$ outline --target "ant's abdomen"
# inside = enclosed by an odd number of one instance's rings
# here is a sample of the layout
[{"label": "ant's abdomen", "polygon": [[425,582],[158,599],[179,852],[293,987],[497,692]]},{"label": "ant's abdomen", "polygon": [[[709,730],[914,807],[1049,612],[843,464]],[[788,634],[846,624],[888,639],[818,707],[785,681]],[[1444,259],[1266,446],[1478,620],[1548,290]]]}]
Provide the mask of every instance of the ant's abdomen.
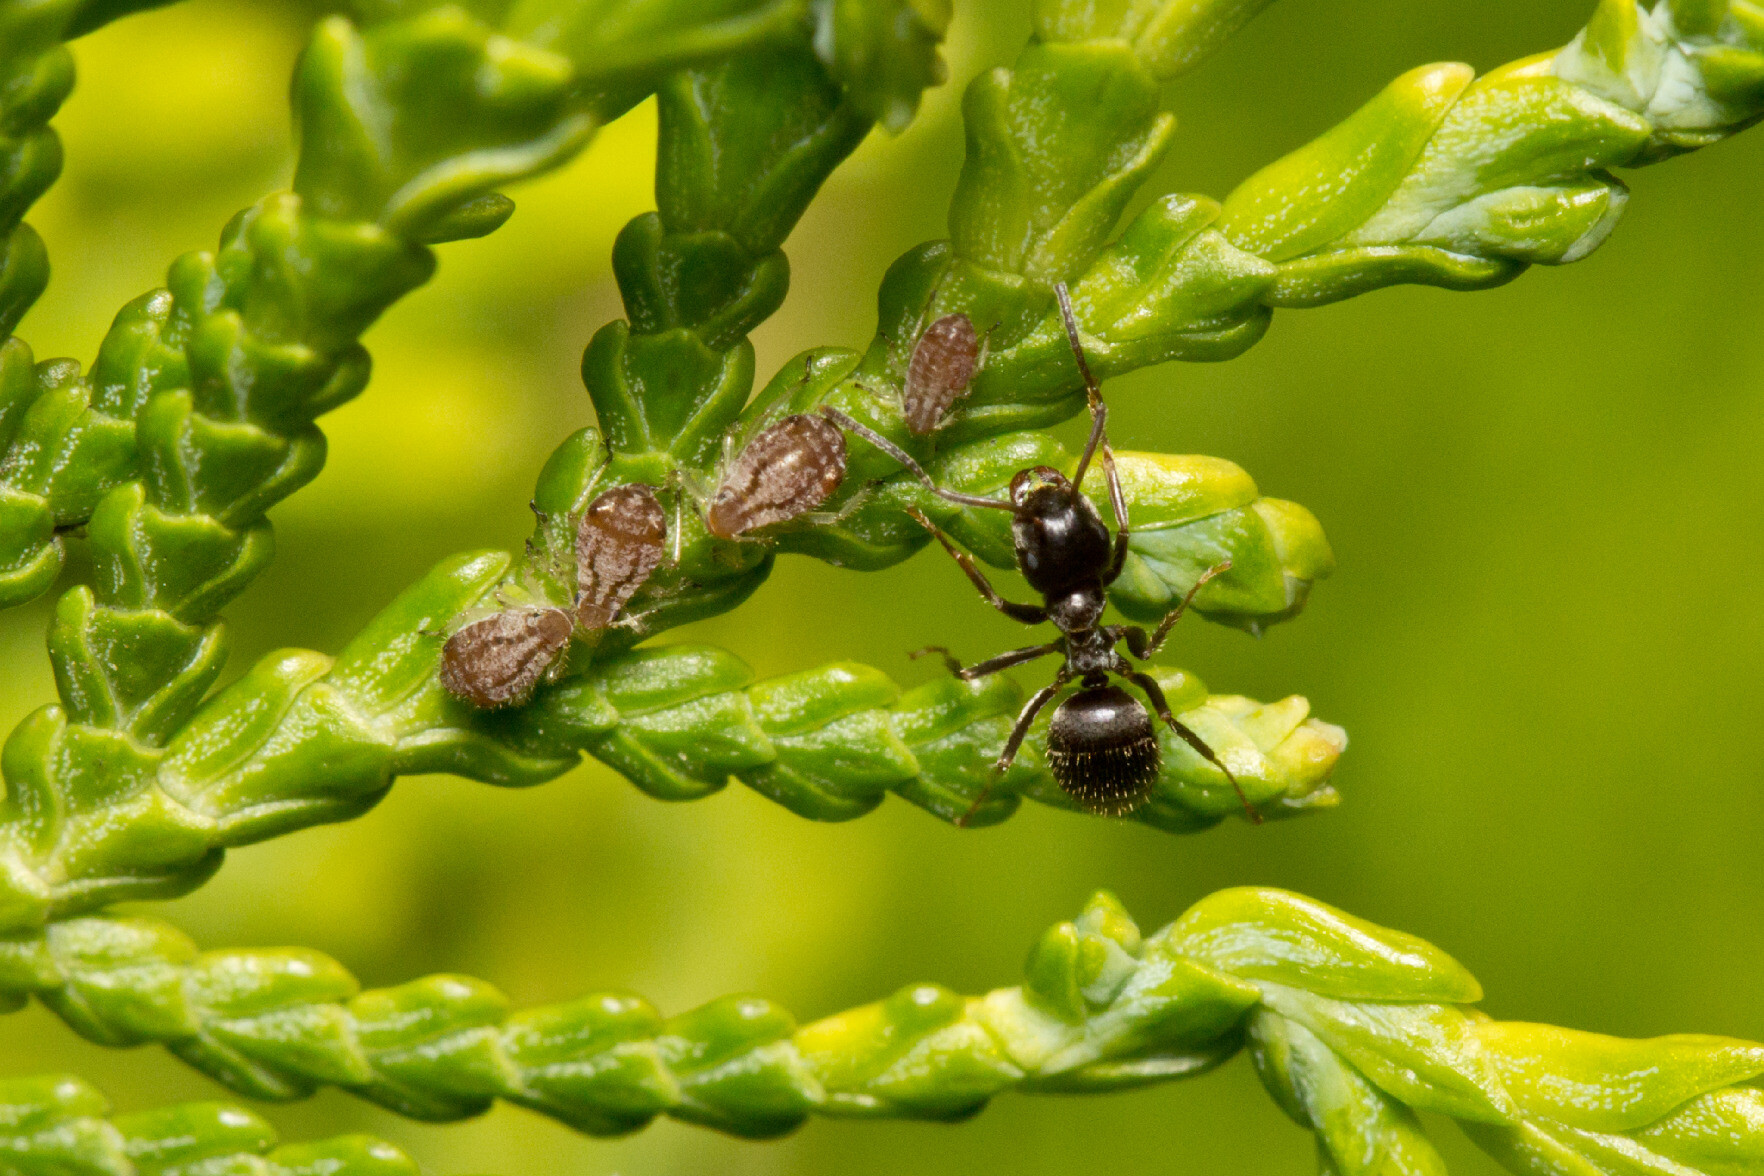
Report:
[{"label": "ant's abdomen", "polygon": [[1134,810],[1145,800],[1158,778],[1161,761],[1159,744],[1148,712],[1138,700],[1119,687],[1111,685],[1084,689],[1063,701],[1052,716],[1047,742],[1047,762],[1058,784],[1084,809],[1103,816],[1122,816]]}]

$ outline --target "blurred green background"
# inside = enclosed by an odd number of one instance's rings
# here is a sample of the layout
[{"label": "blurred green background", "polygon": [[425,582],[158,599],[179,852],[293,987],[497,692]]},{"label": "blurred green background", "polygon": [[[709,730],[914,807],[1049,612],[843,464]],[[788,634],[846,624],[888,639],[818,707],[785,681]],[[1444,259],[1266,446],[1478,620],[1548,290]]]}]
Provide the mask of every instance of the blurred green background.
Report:
[{"label": "blurred green background", "polygon": [[[1476,296],[1403,288],[1318,311],[1281,313],[1263,344],[1230,365],[1149,370],[1111,384],[1112,434],[1123,447],[1223,455],[1321,517],[1341,562],[1303,616],[1258,639],[1188,621],[1167,654],[1221,690],[1270,699],[1298,691],[1354,739],[1337,777],[1346,802],[1322,817],[1182,838],[1028,806],[1003,828],[961,833],[897,800],[847,826],[810,825],[739,787],[693,805],[660,805],[597,765],[518,794],[442,777],[407,779],[368,817],[241,851],[198,895],[154,907],[208,946],[301,944],[333,953],[372,985],[443,969],[485,976],[523,1005],[609,988],[637,990],[671,1013],[732,990],[767,993],[809,1019],[926,979],[973,991],[1014,982],[1029,944],[1098,887],[1114,888],[1149,930],[1214,888],[1251,882],[1287,886],[1437,942],[1481,976],[1492,1015],[1633,1035],[1695,1030],[1764,1040],[1764,460],[1764,226],[1758,218],[1764,130],[1628,177],[1636,195],[1614,239],[1588,261]],[[236,666],[284,644],[334,650],[400,588],[447,552],[521,542],[532,477],[551,446],[591,417],[575,368],[590,332],[619,311],[607,257],[618,226],[649,207],[654,115],[640,107],[563,173],[513,192],[520,210],[493,238],[443,247],[441,274],[369,332],[377,375],[365,396],[327,419],[332,461],[320,481],[275,512],[281,558],[233,610]],[[56,123],[67,141],[67,174],[32,216],[56,263],[52,288],[19,330],[40,354],[90,357],[112,314],[186,249],[210,247],[229,214],[288,180],[286,81],[309,13],[239,0],[192,0],[79,41],[80,86]],[[1004,1097],[966,1126],[814,1122],[785,1142],[752,1145],[665,1121],[630,1139],[599,1142],[517,1109],[456,1126],[415,1125],[335,1093],[268,1113],[289,1138],[363,1129],[397,1140],[437,1173],[819,1173],[1310,1172],[1310,1139],[1279,1115],[1242,1059],[1212,1076],[1137,1093],[1084,1099]],[[1182,138],[1154,188],[1222,194],[1253,169],[1320,132],[1412,64],[1456,58],[1484,68],[1565,42],[1590,13],[1590,0],[1283,0],[1169,95]],[[1028,31],[1020,3],[960,3],[947,54],[953,74],[903,138],[873,137],[835,177],[788,245],[796,280],[789,303],[756,337],[762,374],[812,344],[864,345],[873,329],[875,283],[894,255],[940,230],[960,156],[959,83],[1010,58]],[[1019,640],[936,552],[868,577],[789,557],[746,608],[682,634],[728,645],[766,675],[851,657],[915,683],[933,672],[904,651],[943,640],[971,659]],[[7,1074],[72,1069],[98,1082],[127,1110],[219,1091],[160,1051],[103,1051],[35,1008],[0,1021]],[[0,617],[0,717],[9,725],[50,697],[42,603]],[[1457,1173],[1495,1171],[1447,1125],[1435,1133]]]}]

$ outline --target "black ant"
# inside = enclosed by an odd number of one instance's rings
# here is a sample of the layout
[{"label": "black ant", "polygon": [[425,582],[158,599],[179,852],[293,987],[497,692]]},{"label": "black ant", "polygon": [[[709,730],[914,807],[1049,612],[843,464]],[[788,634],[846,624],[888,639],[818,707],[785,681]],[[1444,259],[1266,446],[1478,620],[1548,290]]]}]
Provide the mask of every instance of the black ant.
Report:
[{"label": "black ant", "polygon": [[[1109,680],[1114,674],[1138,687],[1171,730],[1227,777],[1252,821],[1262,821],[1233,774],[1201,737],[1174,716],[1156,679],[1132,666],[1114,647],[1124,639],[1135,658],[1146,661],[1156,652],[1202,586],[1231,567],[1228,561],[1207,569],[1180,604],[1149,635],[1139,626],[1099,625],[1106,603],[1105,590],[1122,572],[1128,552],[1130,529],[1125,500],[1105,432],[1106,407],[1083,352],[1066,285],[1054,286],[1068,337],[1086,388],[1092,428],[1072,479],[1045,465],[1024,469],[1012,477],[1008,502],[944,489],[902,448],[834,408],[821,409],[828,418],[891,456],[941,498],[962,506],[1010,510],[1017,568],[1045,603],[1021,604],[1002,599],[976,564],[917,508],[909,513],[938,539],[990,605],[1013,619],[1032,625],[1050,621],[1062,632],[1059,640],[1009,652],[965,668],[943,647],[930,647],[914,655],[939,652],[957,677],[970,681],[1056,653],[1065,658],[1053,681],[1032,696],[1019,714],[985,788],[957,824],[965,827],[1013,761],[1037,714],[1075,677],[1081,687],[1057,707],[1048,732],[1047,761],[1056,780],[1084,809],[1111,817],[1129,813],[1145,799],[1158,778],[1161,756],[1152,721],[1139,700]],[[1099,450],[1118,530],[1112,535],[1081,488],[1086,472]]]}]

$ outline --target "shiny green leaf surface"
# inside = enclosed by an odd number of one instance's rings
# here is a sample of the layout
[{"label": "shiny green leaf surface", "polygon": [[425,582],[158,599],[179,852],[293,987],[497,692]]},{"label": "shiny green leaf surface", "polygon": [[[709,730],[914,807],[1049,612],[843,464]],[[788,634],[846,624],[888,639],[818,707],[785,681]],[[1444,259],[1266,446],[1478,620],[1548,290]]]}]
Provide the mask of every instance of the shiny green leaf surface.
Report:
[{"label": "shiny green leaf surface", "polygon": [[[1662,1172],[1751,1173],[1764,1140],[1749,1080],[1764,1070],[1764,1046],[1703,1036],[1629,1041],[1541,1026],[1491,1021],[1465,1004],[1414,1000],[1418,976],[1465,995],[1476,982],[1431,945],[1287,892],[1244,887],[1207,898],[1169,927],[1144,936],[1114,895],[1099,891],[1075,920],[1051,927],[1031,950],[1022,984],[968,997],[936,983],[911,984],[880,1000],[802,1025],[768,999],[728,996],[668,1019],[639,997],[605,993],[515,1012],[492,986],[466,976],[436,976],[365,992],[335,960],[304,950],[198,952],[181,934],[149,920],[77,919],[11,948],[37,958],[31,970],[0,970],[0,991],[38,996],[85,1036],[113,1045],[158,1042],[241,1093],[272,1100],[297,1099],[333,1085],[402,1114],[439,1122],[479,1114],[502,1098],[596,1136],[631,1133],[663,1114],[750,1139],[784,1135],[812,1116],[949,1120],[968,1117],[1001,1092],[1094,1094],[1198,1075],[1247,1046],[1262,1081],[1287,1114],[1316,1133],[1326,1171],[1436,1175],[1445,1171],[1415,1112],[1442,1112],[1516,1172],[1606,1172],[1617,1158],[1678,1157]],[[169,1137],[175,1123],[189,1130],[159,1148],[269,1147],[268,1130],[248,1115],[217,1122],[206,1109],[182,1108],[116,1123],[147,1138]],[[1239,940],[1308,945],[1311,957],[1358,958],[1367,995],[1338,999],[1302,986],[1309,975],[1339,990],[1339,966],[1282,972],[1299,984],[1272,983],[1256,950],[1218,950],[1225,927]],[[62,1114],[95,1114],[103,1104],[82,1087],[61,1087]]]},{"label": "shiny green leaf surface", "polygon": [[[878,124],[900,131],[938,80],[950,6],[931,0],[540,0],[441,6],[387,1],[318,21],[296,68],[294,190],[261,198],[117,317],[88,369],[0,341],[0,602],[22,603],[52,588],[71,539],[87,557],[52,611],[48,644],[59,702],[25,718],[5,745],[0,834],[0,1002],[34,994],[82,1034],[113,1046],[153,1041],[242,1094],[284,1100],[335,1085],[418,1119],[455,1120],[505,1099],[599,1136],[631,1132],[662,1113],[752,1139],[782,1135],[809,1115],[961,1120],[1001,1091],[1104,1092],[1206,1071],[1247,1043],[1274,1099],[1318,1137],[1324,1172],[1439,1172],[1416,1112],[1447,1114],[1515,1172],[1753,1174],[1759,1169],[1758,1046],[1723,1038],[1616,1039],[1482,1018],[1475,979],[1436,948],[1280,890],[1226,891],[1149,937],[1106,895],[1037,942],[1022,986],[972,998],[930,983],[804,1027],[767,1000],[728,997],[670,1019],[639,999],[606,995],[518,1013],[486,982],[445,975],[366,993],[337,961],[308,950],[199,952],[163,923],[79,914],[200,887],[228,848],[367,813],[399,776],[440,771],[509,787],[539,783],[595,757],[659,800],[703,799],[738,781],[805,818],[840,822],[875,810],[890,792],[952,822],[979,798],[1024,694],[1011,679],[900,687],[880,670],[844,659],[763,678],[717,644],[644,644],[665,629],[740,608],[785,552],[875,571],[925,548],[920,509],[987,563],[1014,563],[1004,513],[953,507],[853,437],[847,478],[819,510],[739,540],[709,535],[702,510],[734,451],[784,414],[834,405],[908,447],[945,486],[997,497],[1025,465],[1073,466],[1047,428],[1083,410],[1083,387],[1051,294],[1069,281],[1086,356],[1105,379],[1169,360],[1229,360],[1260,340],[1276,308],[1319,305],[1403,281],[1474,290],[1587,256],[1609,236],[1630,195],[1614,172],[1716,142],[1764,112],[1764,21],[1746,0],[1606,0],[1567,48],[1484,74],[1450,63],[1410,71],[1334,130],[1215,200],[1141,190],[1176,142],[1161,84],[1199,62],[1266,5],[1258,0],[1039,0],[1027,49],[965,90],[965,162],[948,211],[948,239],[911,248],[884,277],[871,345],[803,352],[755,395],[755,329],[781,307],[791,278],[783,247],[831,174]],[[612,249],[626,319],[602,327],[581,362],[598,426],[570,434],[539,476],[529,554],[455,556],[403,594],[336,656],[281,649],[228,681],[223,611],[271,562],[270,511],[319,476],[327,444],[314,422],[368,385],[364,331],[435,271],[434,245],[492,234],[515,210],[500,188],[564,163],[602,125],[653,93],[659,118],[655,211],[633,218]],[[1232,461],[1119,451],[1134,541],[1110,601],[1129,619],[1155,623],[1217,564],[1232,564],[1194,600],[1202,616],[1257,633],[1297,614],[1336,560],[1314,515],[1261,489]],[[442,635],[460,616],[510,598],[567,605],[573,528],[597,493],[636,480],[655,486],[669,510],[670,552],[617,629],[583,635],[530,705],[484,714],[446,695],[436,677]],[[0,3],[0,327],[9,333],[48,281],[43,240],[21,220],[60,170],[59,142],[46,125],[73,83],[65,39],[145,4]],[[1267,817],[1328,808],[1345,735],[1295,695],[1264,704],[1157,669],[1175,709]],[[256,1120],[198,1106],[116,1119],[128,1171],[408,1171],[368,1142],[280,1149]],[[935,436],[907,435],[899,404],[910,354],[926,323],[960,310],[986,338],[983,370]],[[1195,832],[1242,810],[1230,780],[1164,731],[1161,776],[1135,820],[1169,832]],[[973,822],[1001,822],[1026,798],[1073,809],[1045,765],[1045,716]],[[103,1128],[69,1124],[17,1145],[27,1171],[86,1171],[54,1148],[111,1147]]]},{"label": "shiny green leaf surface", "polygon": [[69,1075],[0,1080],[0,1147],[4,1147],[8,1170],[26,1176],[227,1176],[418,1176],[419,1167],[397,1146],[362,1134],[306,1143],[278,1145],[277,1133],[259,1116],[236,1105],[214,1102],[188,1103],[111,1116],[107,1100],[96,1089]]}]

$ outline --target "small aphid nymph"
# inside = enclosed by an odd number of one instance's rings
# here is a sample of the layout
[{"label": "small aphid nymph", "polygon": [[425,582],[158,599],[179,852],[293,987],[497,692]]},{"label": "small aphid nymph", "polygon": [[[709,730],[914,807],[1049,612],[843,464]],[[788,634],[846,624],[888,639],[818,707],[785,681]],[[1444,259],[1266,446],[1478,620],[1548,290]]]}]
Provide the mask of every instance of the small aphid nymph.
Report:
[{"label": "small aphid nymph", "polygon": [[576,541],[576,595],[572,610],[548,605],[517,605],[468,622],[448,637],[441,654],[440,682],[450,694],[483,710],[525,705],[541,683],[559,671],[571,639],[578,634],[593,634],[620,622],[619,614],[660,563],[666,540],[665,516],[652,487],[635,482],[605,491],[590,504],[578,527]]},{"label": "small aphid nymph", "polygon": [[660,563],[666,547],[666,515],[652,487],[636,483],[613,488],[599,496],[583,515],[577,533],[577,623],[585,632],[607,629]]},{"label": "small aphid nymph", "polygon": [[802,414],[785,417],[755,436],[737,456],[712,498],[705,516],[708,531],[719,539],[735,539],[760,528],[792,519],[817,508],[840,484],[846,472],[846,444],[841,430],[821,416]]},{"label": "small aphid nymph", "polygon": [[575,623],[569,611],[558,607],[526,606],[504,610],[466,625],[449,637],[442,650],[440,680],[447,692],[483,710],[522,705],[529,700],[545,675],[553,669],[572,636]]},{"label": "small aphid nymph", "polygon": [[903,416],[910,432],[917,436],[927,436],[939,428],[955,403],[967,390],[979,366],[981,343],[972,323],[966,314],[953,313],[931,324],[917,342],[910,358],[902,393]]}]

